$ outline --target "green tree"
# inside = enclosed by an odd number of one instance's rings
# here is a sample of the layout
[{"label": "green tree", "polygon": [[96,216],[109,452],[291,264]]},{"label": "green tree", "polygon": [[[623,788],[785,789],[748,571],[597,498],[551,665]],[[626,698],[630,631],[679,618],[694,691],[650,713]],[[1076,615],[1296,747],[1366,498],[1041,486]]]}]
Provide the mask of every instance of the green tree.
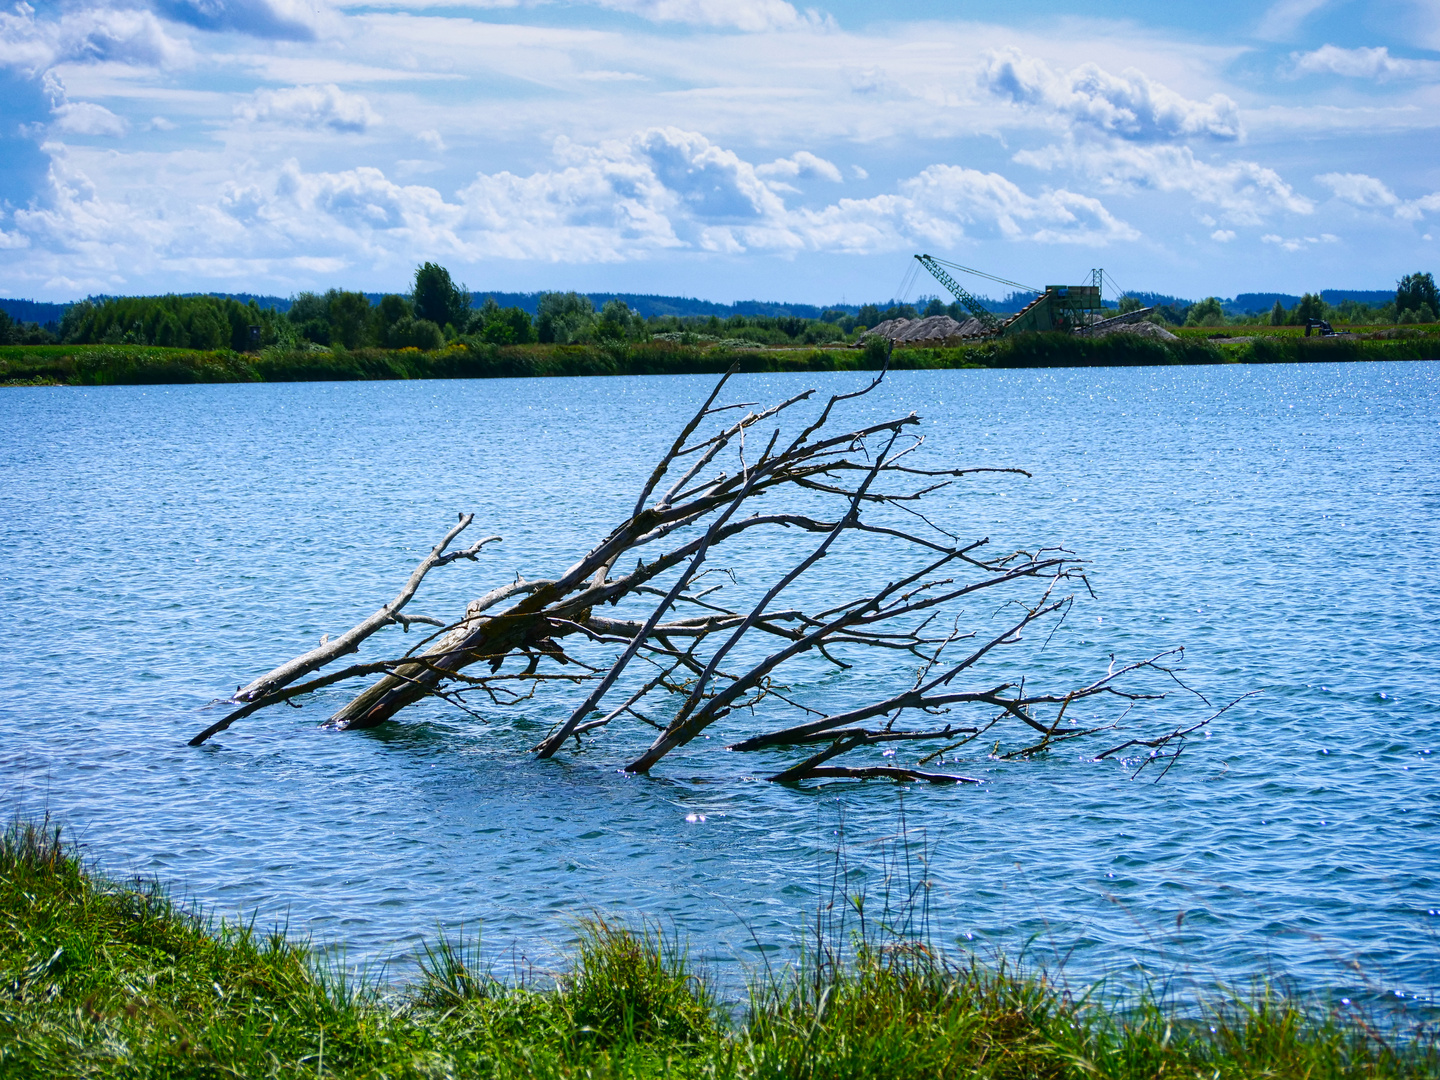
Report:
[{"label": "green tree", "polygon": [[[595,325],[593,333],[596,338],[613,342],[620,342],[626,340],[644,328],[643,320],[633,314],[624,301],[617,298],[607,301],[602,308],[599,322]],[[712,317],[718,328],[718,321]]]},{"label": "green tree", "polygon": [[542,294],[539,300],[536,323],[538,340],[543,343],[567,344],[585,340],[595,320],[593,305],[587,297],[571,292]]},{"label": "green tree", "polygon": [[305,291],[293,297],[287,318],[300,336],[309,341],[322,345],[329,345],[331,341],[330,334],[329,305],[327,299],[313,292]]},{"label": "green tree", "polygon": [[775,325],[788,339],[793,340],[800,338],[806,331],[808,324],[807,320],[794,316],[781,316],[774,320]]},{"label": "green tree", "polygon": [[0,344],[34,345],[55,343],[56,339],[47,329],[34,322],[23,322],[14,320],[7,312],[0,310]]},{"label": "green tree", "polygon": [[154,335],[154,345],[166,347],[183,347],[189,345],[189,336],[174,312],[167,311],[163,314],[156,327]]},{"label": "green tree", "polygon": [[1422,305],[1428,305],[1430,312],[1440,311],[1440,298],[1432,274],[1427,272],[1404,275],[1397,284],[1396,303],[1397,320],[1406,310],[1417,310],[1417,316]]},{"label": "green tree", "polygon": [[441,327],[452,326],[459,332],[465,328],[469,314],[471,298],[467,289],[454,283],[448,270],[434,263],[426,262],[416,269],[413,290],[413,302],[416,318],[430,321]]},{"label": "green tree", "polygon": [[932,317],[948,314],[947,306],[938,296],[930,297],[922,312],[923,317]]},{"label": "green tree", "polygon": [[385,294],[370,310],[370,338],[378,344],[385,347],[401,347],[392,342],[392,329],[403,318],[414,318],[414,308],[407,298],[396,294]]},{"label": "green tree", "polygon": [[1374,307],[1353,299],[1347,299],[1331,309],[1339,319],[1348,324],[1363,324],[1383,321],[1383,309]]},{"label": "green tree", "polygon": [[253,301],[244,306],[233,298],[205,295],[92,298],[68,307],[59,329],[65,343],[124,343],[206,349],[229,348],[239,350],[251,347],[250,327],[260,325],[262,346],[289,339],[287,319],[271,309],[261,310]]},{"label": "green tree", "polygon": [[441,348],[445,343],[445,337],[440,327],[431,320],[417,318],[408,314],[403,316],[390,328],[387,343],[391,348],[403,348],[412,347],[425,351],[429,351]]},{"label": "green tree", "polygon": [[60,327],[60,338],[63,343],[83,343],[92,335],[97,306],[91,299],[85,299],[67,307],[61,318]]},{"label": "green tree", "polygon": [[191,348],[201,350],[214,350],[229,344],[230,330],[228,324],[223,323],[213,308],[206,306],[194,310],[189,322],[189,344]]},{"label": "green tree", "polygon": [[1220,302],[1218,298],[1211,296],[1191,306],[1185,320],[1185,325],[1192,327],[1220,327],[1226,324],[1224,313]]},{"label": "green tree", "polygon": [[1278,298],[1275,302],[1269,317],[1269,322],[1271,326],[1282,326],[1286,324],[1288,319],[1288,314]]},{"label": "green tree", "polygon": [[326,294],[331,343],[349,349],[356,349],[370,343],[371,306],[368,299],[363,293],[332,290]]},{"label": "green tree", "polygon": [[467,332],[488,343],[502,345],[530,343],[535,340],[534,328],[529,314],[519,307],[501,307],[491,295],[478,310],[473,311],[467,325]]},{"label": "green tree", "polygon": [[1140,310],[1146,306],[1142,301],[1132,296],[1127,295],[1120,298],[1117,309],[1117,315],[1123,315],[1135,311]]},{"label": "green tree", "polygon": [[[831,323],[819,320],[814,320],[809,323],[803,335],[803,340],[806,344],[815,345],[839,340],[843,338],[843,333],[839,327]],[[946,313],[942,310],[941,315]]]},{"label": "green tree", "polygon": [[1306,325],[1308,320],[1320,320],[1328,318],[1329,307],[1319,294],[1304,293],[1300,302],[1289,314],[1289,322],[1293,325]]}]

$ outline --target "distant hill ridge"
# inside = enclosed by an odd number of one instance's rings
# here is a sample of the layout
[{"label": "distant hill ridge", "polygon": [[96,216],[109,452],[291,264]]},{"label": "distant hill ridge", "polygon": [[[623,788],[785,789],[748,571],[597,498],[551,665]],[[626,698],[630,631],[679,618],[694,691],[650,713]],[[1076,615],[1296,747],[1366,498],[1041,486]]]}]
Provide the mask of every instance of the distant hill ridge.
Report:
[{"label": "distant hill ridge", "polygon": [[[1228,314],[1244,314],[1270,311],[1277,301],[1285,308],[1293,308],[1302,300],[1301,296],[1281,293],[1240,293],[1232,300],[1222,301],[1222,306]],[[1372,306],[1382,306],[1395,300],[1395,290],[1332,290],[1321,290],[1320,296],[1328,304],[1337,305],[1347,300],[1352,300]]]},{"label": "distant hill ridge", "polygon": [[68,305],[20,299],[0,299],[0,308],[14,320],[18,322],[32,322],[44,325],[52,322],[58,323]]},{"label": "distant hill ridge", "polygon": [[[839,303],[825,306],[753,300],[739,301],[727,304],[687,297],[646,294],[597,292],[585,294],[598,309],[609,300],[618,299],[642,316],[715,316],[723,319],[731,315],[818,318],[826,311],[841,311],[851,315],[859,314],[860,304]],[[16,321],[45,325],[59,322],[69,304],[0,298],[0,308]],[[1301,301],[1301,296],[1282,293],[1244,293],[1221,301],[1224,310],[1231,315],[1270,311],[1277,300],[1286,308],[1292,308]],[[535,316],[543,291],[519,292],[473,290],[473,306],[478,307],[490,296],[503,307],[518,307]],[[1394,290],[1325,290],[1320,293],[1325,302],[1335,305],[1349,299],[1379,307],[1394,300]],[[182,294],[187,296],[206,295],[229,298],[245,303],[254,300],[259,307],[288,312],[293,298],[262,294],[213,292]],[[998,301],[984,296],[977,297],[988,309],[1001,314],[1017,311],[1035,298],[1036,294],[1015,292]],[[1128,293],[1146,305],[1167,305],[1180,311],[1190,306],[1194,301],[1165,294],[1141,291]],[[383,293],[366,292],[371,304],[378,302]],[[883,311],[899,301],[892,300],[875,304]],[[111,297],[99,295],[88,298],[101,301]]]}]

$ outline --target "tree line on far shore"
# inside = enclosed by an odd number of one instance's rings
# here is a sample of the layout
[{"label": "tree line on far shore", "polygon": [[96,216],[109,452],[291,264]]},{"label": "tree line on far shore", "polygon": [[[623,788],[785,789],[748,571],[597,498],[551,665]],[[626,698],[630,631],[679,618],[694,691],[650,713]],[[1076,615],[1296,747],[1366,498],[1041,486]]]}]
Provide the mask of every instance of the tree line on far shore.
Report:
[{"label": "tree line on far shore", "polygon": [[85,300],[68,307],[55,335],[35,326],[12,339],[19,344],[134,344],[245,351],[275,347],[305,350],[416,349],[429,352],[451,343],[509,345],[537,343],[603,345],[670,338],[696,344],[722,341],[741,346],[836,343],[886,318],[915,317],[914,305],[861,308],[860,317],[838,310],[824,312],[820,320],[794,316],[642,317],[621,300],[609,300],[597,311],[589,298],[571,291],[542,294],[535,317],[518,306],[502,307],[491,296],[475,307],[471,293],[442,266],[428,262],[417,268],[409,295],[385,294],[374,304],[364,293],[337,289],[297,294],[287,313],[215,296],[123,297]]},{"label": "tree line on far shore", "polygon": [[[375,349],[432,351],[451,343],[505,345],[537,343],[611,345],[658,339],[701,345],[717,343],[733,347],[813,346],[852,341],[865,330],[889,319],[947,315],[961,321],[970,315],[958,302],[947,304],[933,297],[916,304],[865,305],[853,314],[837,309],[823,311],[819,318],[756,315],[643,317],[615,298],[596,310],[588,297],[572,292],[542,294],[535,317],[519,307],[501,307],[491,296],[475,307],[471,293],[438,264],[427,262],[417,268],[409,295],[387,294],[374,303],[363,293],[335,289],[297,294],[287,313],[212,295],[88,299],[69,306],[55,332],[31,323],[19,324],[0,310],[0,344],[132,344],[243,352],[273,348],[322,351]],[[1431,273],[1414,273],[1399,279],[1394,301],[1376,308],[1350,299],[1332,307],[1318,294],[1307,293],[1289,310],[1277,300],[1271,313],[1228,317],[1215,296],[1186,306],[1160,305],[1149,317],[1152,321],[1195,327],[1303,325],[1312,318],[1356,325],[1434,323],[1440,316],[1440,298]],[[1121,315],[1144,306],[1140,300],[1126,295],[1118,303]]]},{"label": "tree line on far shore", "polygon": [[[1318,293],[1305,293],[1297,304],[1287,308],[1277,299],[1270,312],[1241,315],[1227,315],[1219,298],[1212,296],[1191,305],[1183,311],[1163,306],[1150,316],[1152,320],[1193,327],[1215,327],[1257,325],[1284,326],[1303,326],[1313,319],[1355,325],[1398,324],[1429,324],[1440,320],[1440,300],[1432,273],[1416,273],[1403,276],[1398,282],[1394,300],[1384,305],[1370,305],[1350,298],[1332,306]],[[1133,298],[1124,296],[1118,305],[1121,314],[1141,308],[1142,304]]]}]

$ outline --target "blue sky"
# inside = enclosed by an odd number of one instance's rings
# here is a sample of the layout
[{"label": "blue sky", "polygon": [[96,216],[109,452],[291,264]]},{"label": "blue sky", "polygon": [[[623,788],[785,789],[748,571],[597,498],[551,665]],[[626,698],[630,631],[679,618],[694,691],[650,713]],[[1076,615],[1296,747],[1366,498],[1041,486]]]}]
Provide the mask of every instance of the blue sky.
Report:
[{"label": "blue sky", "polygon": [[1440,4],[1432,0],[1277,0],[1269,6],[1220,0],[1200,5],[916,2],[901,6],[848,1],[813,7],[774,0],[123,0],[106,3],[21,3],[0,11],[0,294],[61,301],[94,292],[249,291],[285,294],[308,288],[404,289],[418,261],[438,260],[477,291],[568,288],[819,302],[889,298],[920,250],[1032,285],[1079,280],[1100,265],[1122,286],[1194,297],[1247,291],[1390,287],[1401,273],[1440,268]]}]

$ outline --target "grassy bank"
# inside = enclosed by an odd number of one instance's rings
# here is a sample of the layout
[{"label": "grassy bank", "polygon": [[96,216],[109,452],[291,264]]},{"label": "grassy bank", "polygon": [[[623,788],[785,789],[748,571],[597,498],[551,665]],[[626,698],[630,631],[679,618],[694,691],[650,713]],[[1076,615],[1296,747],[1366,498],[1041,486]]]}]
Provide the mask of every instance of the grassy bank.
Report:
[{"label": "grassy bank", "polygon": [[1024,368],[1301,363],[1440,359],[1440,334],[1402,330],[1389,332],[1394,336],[1305,337],[1289,328],[1275,328],[1276,332],[1258,334],[1248,340],[1214,339],[1214,330],[1180,330],[1177,341],[1156,340],[1128,334],[1116,334],[1097,339],[1061,334],[1028,334],[951,349],[898,349],[895,355],[914,367],[951,367]]},{"label": "grassy bank", "polygon": [[759,372],[852,369],[863,366],[863,353],[852,350],[715,350],[662,341],[612,347],[534,345],[512,346],[457,346],[426,352],[415,350],[292,350],[245,354],[226,351],[207,352],[144,346],[0,346],[0,383],[15,385],[123,385],[179,383],[386,380],[654,374],[721,373],[738,360],[743,370]]},{"label": "grassy bank", "polygon": [[636,934],[597,919],[585,925],[569,969],[551,988],[501,985],[482,972],[474,958],[445,944],[430,951],[423,978],[400,991],[356,984],[318,969],[305,949],[282,936],[205,922],[175,906],[157,887],[118,885],[86,870],[55,832],[24,825],[11,828],[0,843],[0,1077],[714,1077],[759,1078],[942,1077],[1047,1078],[1432,1077],[1440,1075],[1440,1053],[1433,1042],[1388,1040],[1354,1017],[1312,1012],[1275,998],[1220,1008],[1202,1021],[1183,1020],[1154,1003],[1119,1012],[1068,999],[1037,979],[942,960],[919,945],[862,949],[851,965],[822,965],[795,982],[781,980],[753,992],[742,1023],[726,1021],[681,954],[655,934]]},{"label": "grassy bank", "polygon": [[[97,385],[461,378],[720,373],[736,362],[746,372],[852,370],[878,367],[876,354],[849,348],[729,349],[654,341],[610,346],[459,345],[437,350],[268,350],[259,354],[120,345],[0,347],[0,385]],[[1305,338],[1290,328],[1262,328],[1250,341],[1215,340],[1211,330],[1185,330],[1173,343],[1120,334],[1094,340],[1059,334],[1033,334],[951,348],[897,348],[890,361],[893,368],[1012,368],[1440,359],[1440,332],[1406,328],[1353,337]]]}]

